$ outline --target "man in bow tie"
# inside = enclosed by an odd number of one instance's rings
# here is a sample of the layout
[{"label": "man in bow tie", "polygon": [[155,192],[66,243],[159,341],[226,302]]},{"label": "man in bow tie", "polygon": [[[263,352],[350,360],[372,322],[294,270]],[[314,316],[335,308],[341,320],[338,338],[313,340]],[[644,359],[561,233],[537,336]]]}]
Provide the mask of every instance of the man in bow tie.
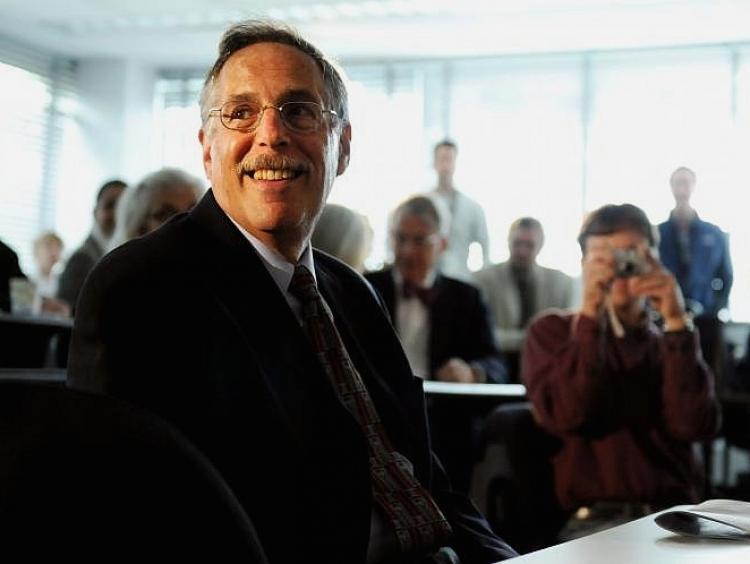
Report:
[{"label": "man in bow tie", "polygon": [[506,380],[505,367],[494,339],[488,309],[479,292],[474,286],[440,274],[437,268],[438,261],[448,246],[443,215],[438,203],[426,196],[416,196],[402,203],[393,213],[391,238],[395,261],[393,267],[366,276],[383,297],[415,374],[426,379],[465,383],[502,382]]},{"label": "man in bow tie", "polygon": [[[494,339],[490,314],[478,289],[470,284],[442,275],[436,266],[448,243],[445,230],[444,213],[435,201],[425,196],[417,196],[406,201],[395,210],[392,220],[392,243],[395,260],[394,267],[368,274],[367,278],[383,297],[414,373],[422,378],[450,382],[466,383],[503,382],[507,380],[506,369]],[[470,479],[477,423],[475,414],[459,412],[454,405],[440,405],[433,402],[431,409],[431,422],[435,447],[456,488],[466,490]]]}]

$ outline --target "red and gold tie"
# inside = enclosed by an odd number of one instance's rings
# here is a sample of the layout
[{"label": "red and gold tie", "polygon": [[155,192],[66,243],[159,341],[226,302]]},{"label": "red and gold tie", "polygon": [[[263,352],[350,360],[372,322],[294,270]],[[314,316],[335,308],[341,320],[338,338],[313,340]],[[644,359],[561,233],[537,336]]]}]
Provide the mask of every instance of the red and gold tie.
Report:
[{"label": "red and gold tie", "polygon": [[329,310],[318,292],[314,278],[306,267],[298,265],[288,291],[302,302],[304,327],[317,356],[336,391],[341,402],[359,423],[368,441],[373,498],[394,529],[402,551],[406,553],[417,553],[437,548],[451,535],[451,527],[431,496],[411,473],[409,463],[404,456],[395,451],[380,420],[368,391],[347,353]]}]

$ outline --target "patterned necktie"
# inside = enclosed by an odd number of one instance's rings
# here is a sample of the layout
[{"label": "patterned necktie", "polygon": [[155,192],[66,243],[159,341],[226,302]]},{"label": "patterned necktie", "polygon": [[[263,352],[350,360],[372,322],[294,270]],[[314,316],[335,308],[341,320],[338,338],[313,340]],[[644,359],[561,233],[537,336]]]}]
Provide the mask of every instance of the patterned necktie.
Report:
[{"label": "patterned necktie", "polygon": [[368,441],[373,498],[393,527],[401,549],[405,553],[417,553],[437,548],[451,533],[451,527],[432,498],[411,473],[409,461],[395,450],[387,436],[368,391],[350,359],[333,321],[332,315],[318,292],[314,278],[306,266],[298,265],[288,291],[302,302],[304,327],[317,356],[334,387],[341,402],[359,423]]}]

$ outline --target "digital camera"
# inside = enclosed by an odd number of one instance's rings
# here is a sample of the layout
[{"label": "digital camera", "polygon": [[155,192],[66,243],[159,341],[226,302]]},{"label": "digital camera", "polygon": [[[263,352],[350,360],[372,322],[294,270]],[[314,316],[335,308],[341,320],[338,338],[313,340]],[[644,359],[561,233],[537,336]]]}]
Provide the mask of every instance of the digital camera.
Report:
[{"label": "digital camera", "polygon": [[646,273],[649,269],[644,255],[636,248],[627,248],[623,249],[614,249],[615,272],[615,276],[619,278],[627,278],[640,275]]}]

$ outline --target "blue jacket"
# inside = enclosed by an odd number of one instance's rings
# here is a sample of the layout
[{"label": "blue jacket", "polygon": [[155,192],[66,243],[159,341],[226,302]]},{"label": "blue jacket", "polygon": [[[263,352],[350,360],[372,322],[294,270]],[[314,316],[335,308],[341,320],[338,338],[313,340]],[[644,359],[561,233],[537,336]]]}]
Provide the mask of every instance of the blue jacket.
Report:
[{"label": "blue jacket", "polygon": [[703,221],[696,215],[690,226],[689,239],[690,243],[690,268],[683,278],[679,274],[680,263],[679,258],[677,224],[672,215],[668,221],[659,225],[660,241],[659,248],[661,261],[677,277],[686,301],[698,302],[703,308],[703,314],[714,315],[721,309],[727,306],[728,298],[733,280],[733,272],[726,234],[716,225]]}]

